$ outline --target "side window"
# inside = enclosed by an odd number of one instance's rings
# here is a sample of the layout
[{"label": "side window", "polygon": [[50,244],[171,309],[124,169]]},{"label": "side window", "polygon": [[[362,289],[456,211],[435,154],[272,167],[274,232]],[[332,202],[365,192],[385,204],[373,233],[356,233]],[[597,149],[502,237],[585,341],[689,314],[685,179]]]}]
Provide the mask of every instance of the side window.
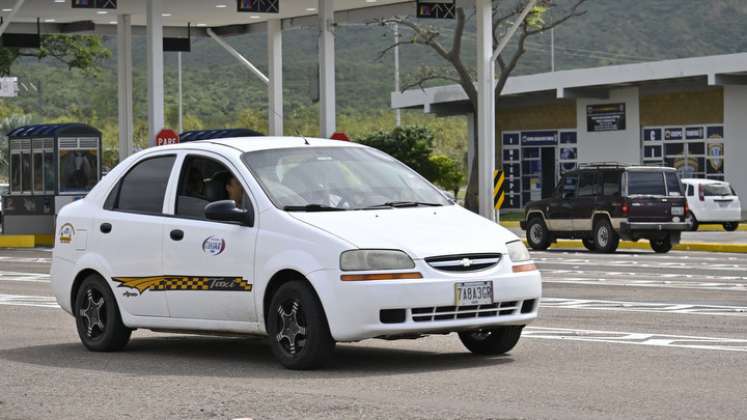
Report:
[{"label": "side window", "polygon": [[665,177],[667,186],[668,196],[682,196],[682,190],[681,183],[678,176],[676,172],[669,171],[665,172]]},{"label": "side window", "polygon": [[112,192],[107,200],[106,207],[115,210],[154,214],[161,214],[162,212],[165,194],[172,168],[175,160],[175,156],[160,156],[146,159],[136,164],[119,182]]},{"label": "side window", "polygon": [[566,199],[570,199],[575,197],[577,187],[578,175],[573,175],[568,175],[564,177],[561,186],[561,198]]},{"label": "side window", "polygon": [[620,192],[620,174],[613,172],[603,173],[603,194],[606,196],[617,196]]},{"label": "side window", "polygon": [[694,189],[693,185],[688,184],[687,187],[687,196],[691,197],[694,196]]},{"label": "side window", "polygon": [[215,201],[233,199],[241,209],[247,207],[243,188],[231,171],[218,161],[200,156],[188,156],[185,160],[181,170],[177,195],[175,214],[179,216],[206,220],[204,211],[205,205]]},{"label": "side window", "polygon": [[591,172],[585,172],[580,174],[577,195],[580,197],[586,197],[593,196],[595,192],[595,173]]}]

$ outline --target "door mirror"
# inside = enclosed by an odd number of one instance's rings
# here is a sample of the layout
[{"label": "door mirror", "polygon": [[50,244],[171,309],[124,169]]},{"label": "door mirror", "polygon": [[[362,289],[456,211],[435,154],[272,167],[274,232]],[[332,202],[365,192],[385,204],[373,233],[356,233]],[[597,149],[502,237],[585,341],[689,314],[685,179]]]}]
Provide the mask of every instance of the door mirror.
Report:
[{"label": "door mirror", "polygon": [[205,206],[205,215],[208,220],[231,222],[236,222],[242,225],[252,227],[254,224],[254,213],[252,207],[250,206],[246,209],[241,209],[237,207],[234,200],[221,200],[210,203]]}]

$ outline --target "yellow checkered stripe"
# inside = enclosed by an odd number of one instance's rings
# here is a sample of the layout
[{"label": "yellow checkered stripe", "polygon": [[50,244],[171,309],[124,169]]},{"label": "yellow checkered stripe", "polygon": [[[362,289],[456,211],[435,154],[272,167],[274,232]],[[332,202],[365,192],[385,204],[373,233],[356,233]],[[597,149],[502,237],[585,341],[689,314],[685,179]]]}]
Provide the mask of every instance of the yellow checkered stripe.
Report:
[{"label": "yellow checkered stripe", "polygon": [[148,277],[116,277],[112,279],[119,283],[119,287],[123,287],[137,289],[141,294],[148,290],[159,291],[252,291],[252,284],[241,277],[209,277],[187,276],[150,276]]}]

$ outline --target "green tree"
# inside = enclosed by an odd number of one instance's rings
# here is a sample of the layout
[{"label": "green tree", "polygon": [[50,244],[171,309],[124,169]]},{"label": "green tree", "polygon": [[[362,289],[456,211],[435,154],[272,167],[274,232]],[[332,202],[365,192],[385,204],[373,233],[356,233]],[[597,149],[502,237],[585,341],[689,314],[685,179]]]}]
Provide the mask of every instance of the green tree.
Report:
[{"label": "green tree", "polygon": [[433,146],[434,138],[432,133],[426,127],[414,126],[396,127],[392,132],[381,131],[377,131],[361,138],[358,142],[380,150],[396,158],[420,174],[429,179],[433,178],[433,168],[429,160],[430,155],[433,153]]},{"label": "green tree", "polygon": [[431,180],[445,190],[453,192],[455,197],[458,196],[458,192],[464,181],[464,174],[460,166],[456,161],[445,155],[439,154],[434,154],[429,157],[429,161],[433,169],[434,178]]},{"label": "green tree", "polygon": [[40,48],[35,49],[0,47],[0,77],[10,74],[11,68],[15,61],[21,57],[34,57],[39,59],[52,58],[64,64],[70,69],[76,68],[94,74],[98,72],[102,61],[111,57],[111,52],[103,43],[101,37],[93,35],[64,35],[51,34],[42,36]]}]

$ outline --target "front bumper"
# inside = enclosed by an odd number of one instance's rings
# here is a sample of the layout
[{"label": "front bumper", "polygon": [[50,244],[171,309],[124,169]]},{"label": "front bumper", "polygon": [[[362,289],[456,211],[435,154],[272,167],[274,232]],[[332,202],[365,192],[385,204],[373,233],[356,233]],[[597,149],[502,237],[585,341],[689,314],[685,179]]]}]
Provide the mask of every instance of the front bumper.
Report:
[{"label": "front bumper", "polygon": [[[340,281],[338,271],[324,271],[314,272],[309,276],[322,302],[332,335],[336,341],[358,341],[364,339],[378,337],[392,338],[422,334],[451,332],[503,325],[525,325],[537,318],[541,287],[541,276],[539,271],[521,273],[475,274],[471,277],[463,275],[444,278],[426,278],[414,280],[398,280],[347,282]],[[495,305],[482,307],[455,307],[455,282],[492,281]],[[403,315],[401,319],[383,321],[382,311],[394,310]]]}]

